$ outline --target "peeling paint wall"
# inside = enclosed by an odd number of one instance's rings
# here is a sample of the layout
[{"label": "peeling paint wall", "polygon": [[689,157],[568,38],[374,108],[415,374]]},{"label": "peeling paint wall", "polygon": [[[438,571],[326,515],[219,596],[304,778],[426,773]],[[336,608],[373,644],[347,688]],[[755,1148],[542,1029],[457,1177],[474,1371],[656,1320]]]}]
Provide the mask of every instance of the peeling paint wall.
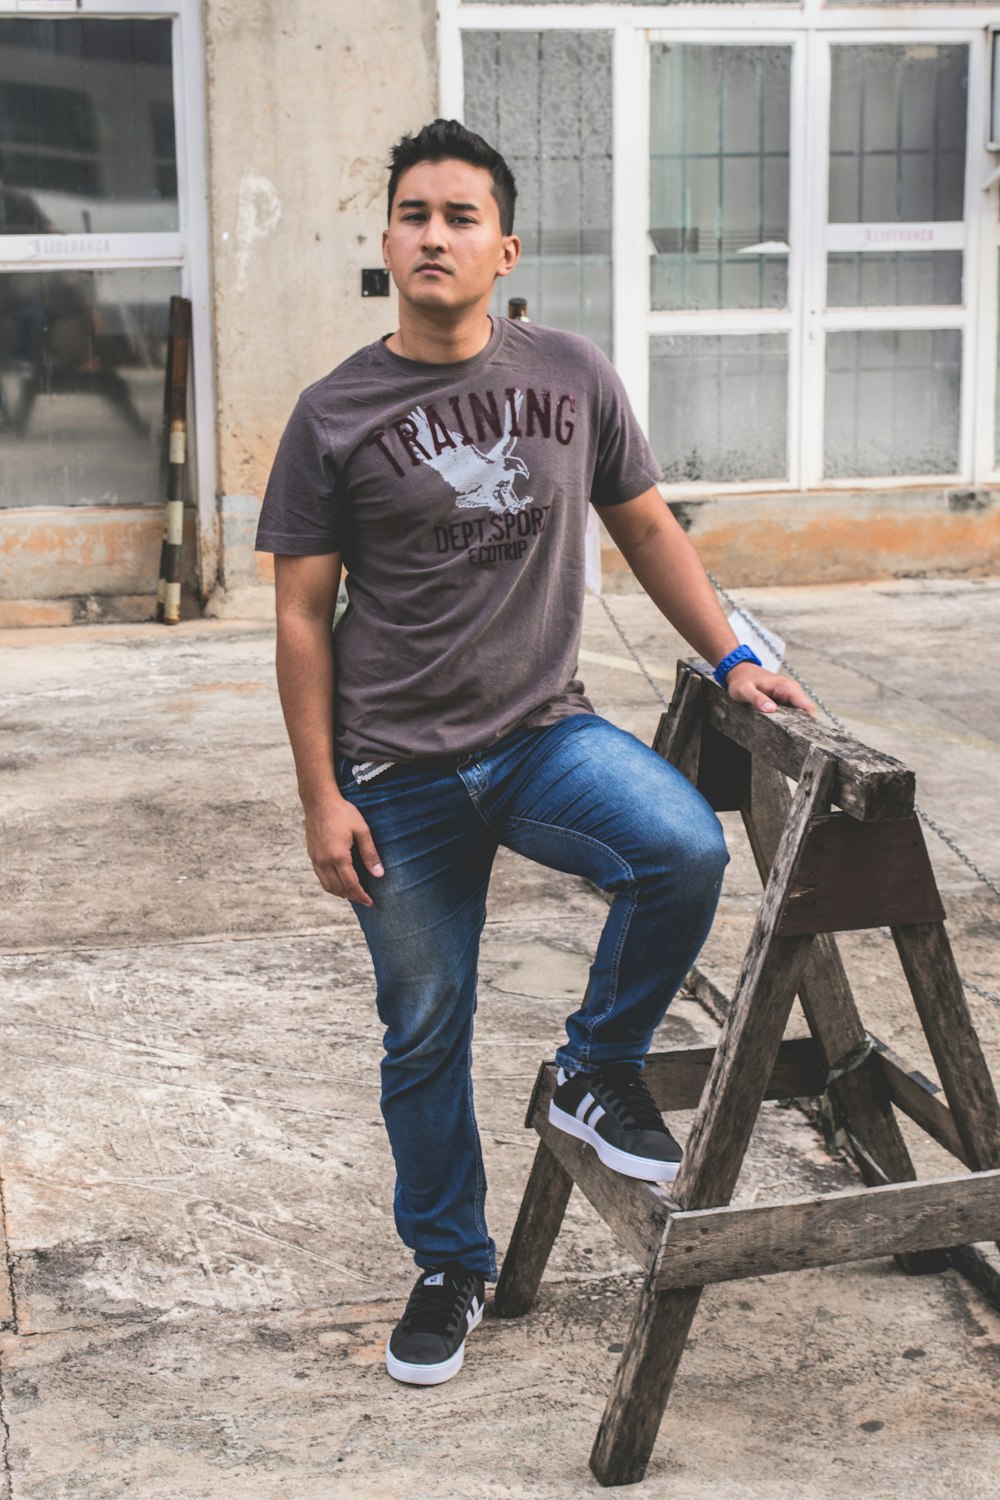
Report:
[{"label": "peeling paint wall", "polygon": [[[387,154],[394,141],[436,114],[436,18],[433,0],[336,0],[205,0],[218,423],[219,485],[225,514],[226,497],[261,496],[277,442],[298,392],[356,349],[395,326],[394,301],[360,297],[361,269],[380,266]],[[245,580],[253,572],[246,557],[223,558],[223,578]]]},{"label": "peeling paint wall", "polygon": [[[693,541],[707,567],[727,586],[813,584],[924,576],[982,576],[1000,573],[1000,492],[987,489],[928,490],[823,493],[808,495],[753,495],[671,503],[671,508]],[[605,563],[612,568],[626,566],[619,554],[605,552]]]}]

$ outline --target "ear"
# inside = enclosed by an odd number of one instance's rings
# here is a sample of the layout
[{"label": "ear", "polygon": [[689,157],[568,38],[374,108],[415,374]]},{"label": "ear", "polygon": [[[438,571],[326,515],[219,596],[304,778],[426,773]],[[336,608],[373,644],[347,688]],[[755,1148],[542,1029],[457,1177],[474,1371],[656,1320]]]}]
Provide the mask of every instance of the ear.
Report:
[{"label": "ear", "polygon": [[381,237],[381,244],[383,260],[386,270],[390,269],[390,262],[388,244],[388,229],[383,229]]},{"label": "ear", "polygon": [[519,259],[521,251],[521,241],[515,234],[503,237],[500,262],[497,269],[497,276],[506,277],[513,271]]}]

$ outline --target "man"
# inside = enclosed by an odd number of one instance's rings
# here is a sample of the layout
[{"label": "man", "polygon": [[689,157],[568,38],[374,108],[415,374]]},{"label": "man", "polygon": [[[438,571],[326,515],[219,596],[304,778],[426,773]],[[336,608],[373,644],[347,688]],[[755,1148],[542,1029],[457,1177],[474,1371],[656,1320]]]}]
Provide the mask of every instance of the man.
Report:
[{"label": "man", "polygon": [[[700,654],[720,666],[731,696],[770,712],[778,701],[807,708],[805,696],[738,646],[694,551],[656,489],[660,472],[610,363],[584,338],[488,316],[494,281],[518,262],[513,177],[498,152],[454,122],[436,121],[393,150],[383,255],[399,293],[399,330],[360,351],[303,394],[286,428],[265,497],[257,546],[275,552],[279,688],[305,813],[307,849],[324,890],[353,902],[371,951],[385,1036],[381,1102],[396,1164],[395,1223],[422,1272],[387,1348],[388,1371],[400,1381],[434,1385],[456,1374],[497,1264],[484,1216],[485,1182],[469,1076],[477,960],[491,863],[500,843],[551,867],[583,875],[614,895],[581,1007],[568,1019],[551,1118],[621,1173],[664,1182],[675,1177],[681,1153],[647,1093],[640,1071],[654,1031],[703,942],[713,917],[727,856],[718,819],[688,782],[649,748],[595,715],[575,675],[581,627],[587,502],[593,502],[646,592]],[[348,563],[349,608],[330,639],[342,561]]]}]

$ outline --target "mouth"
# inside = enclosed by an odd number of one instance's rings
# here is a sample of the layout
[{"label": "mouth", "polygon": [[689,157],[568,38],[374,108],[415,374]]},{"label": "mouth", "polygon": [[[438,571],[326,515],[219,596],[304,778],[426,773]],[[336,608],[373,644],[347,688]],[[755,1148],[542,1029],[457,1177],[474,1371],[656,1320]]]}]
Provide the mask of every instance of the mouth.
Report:
[{"label": "mouth", "polygon": [[416,268],[416,274],[431,274],[448,275],[452,274],[449,270],[438,263],[427,262],[419,264]]}]

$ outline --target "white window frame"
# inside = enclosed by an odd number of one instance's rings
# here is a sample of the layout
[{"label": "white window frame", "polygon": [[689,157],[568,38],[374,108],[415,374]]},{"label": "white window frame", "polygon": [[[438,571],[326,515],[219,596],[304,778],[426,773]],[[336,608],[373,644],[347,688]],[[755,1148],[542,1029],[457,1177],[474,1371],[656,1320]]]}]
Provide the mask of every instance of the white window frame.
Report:
[{"label": "white window frame", "polygon": [[[175,267],[181,271],[181,293],[192,301],[192,371],[190,407],[193,417],[190,486],[198,517],[198,570],[200,591],[207,595],[216,580],[217,562],[216,456],[209,241],[203,0],[0,0],[0,17],[59,19],[114,19],[156,17],[172,21],[174,111],[178,175],[178,228],[177,232],[18,236],[0,237],[0,274],[13,269],[35,270],[62,267],[91,270],[128,268]],[[163,496],[149,500],[150,507],[162,503]]]},{"label": "white window frame", "polygon": [[[995,411],[997,373],[998,263],[1000,256],[1000,183],[987,181],[998,161],[988,153],[990,28],[1000,25],[1000,6],[826,5],[817,0],[796,4],[497,4],[439,0],[439,95],[444,116],[464,117],[461,32],[468,30],[601,30],[613,33],[613,219],[612,228],[614,359],[640,420],[649,428],[649,338],[663,330],[728,334],[789,329],[788,480],[739,484],[673,484],[662,487],[670,497],[811,490],[901,489],[1000,483]],[[650,310],[647,244],[649,189],[649,41],[792,45],[789,309],[744,312],[654,313]],[[846,33],[855,44],[922,42],[970,46],[962,307],[825,309],[830,66],[828,44]],[[825,336],[829,330],[875,328],[911,329],[960,327],[963,331],[962,404],[958,470],[951,474],[839,479],[823,478],[822,394],[825,381]],[[956,236],[956,226],[935,225],[935,231]]]}]

